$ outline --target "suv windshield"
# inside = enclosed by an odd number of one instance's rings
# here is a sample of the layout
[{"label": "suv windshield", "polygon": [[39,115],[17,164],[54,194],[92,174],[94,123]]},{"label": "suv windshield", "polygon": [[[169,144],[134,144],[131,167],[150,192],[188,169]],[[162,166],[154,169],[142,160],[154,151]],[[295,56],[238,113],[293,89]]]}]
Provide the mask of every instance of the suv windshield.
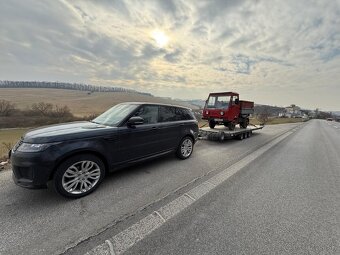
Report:
[{"label": "suv windshield", "polygon": [[117,126],[125,117],[133,112],[139,105],[135,104],[119,104],[111,108],[93,120],[93,122],[104,125],[113,126]]},{"label": "suv windshield", "polygon": [[219,109],[223,108],[227,108],[229,104],[230,100],[230,96],[210,96],[207,103],[207,107],[205,108],[215,108]]}]

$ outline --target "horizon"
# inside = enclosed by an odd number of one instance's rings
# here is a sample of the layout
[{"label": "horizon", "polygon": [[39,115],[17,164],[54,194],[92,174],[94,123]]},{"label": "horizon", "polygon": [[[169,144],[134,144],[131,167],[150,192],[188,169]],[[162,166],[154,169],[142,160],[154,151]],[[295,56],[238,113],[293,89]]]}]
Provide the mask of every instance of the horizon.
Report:
[{"label": "horizon", "polygon": [[126,1],[118,2],[98,1],[94,2],[82,1],[60,1],[40,2],[32,0],[22,1],[0,2],[0,43],[2,50],[0,54],[0,80],[43,81],[60,82],[122,87],[152,94],[156,96],[190,100],[206,99],[209,92],[224,91],[237,91],[241,99],[253,101],[257,104],[275,105],[284,107],[293,104],[312,110],[318,108],[324,111],[340,111],[340,71],[340,3],[336,1],[274,1],[269,3],[262,1],[200,1],[194,2],[172,1]]}]

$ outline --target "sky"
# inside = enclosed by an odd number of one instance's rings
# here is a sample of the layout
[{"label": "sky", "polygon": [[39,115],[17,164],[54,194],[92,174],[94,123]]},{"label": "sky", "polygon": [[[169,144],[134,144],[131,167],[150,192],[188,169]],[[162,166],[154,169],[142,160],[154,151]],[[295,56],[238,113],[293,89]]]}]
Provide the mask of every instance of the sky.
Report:
[{"label": "sky", "polygon": [[340,0],[255,0],[243,1],[239,0],[193,1],[172,0],[116,1],[105,0],[89,1],[83,0],[79,1],[51,0],[47,1],[21,0],[0,0],[0,80],[23,80],[72,82],[125,87],[151,93],[155,95],[183,99],[206,99],[209,92],[232,91],[240,93],[240,98],[262,104],[284,106],[295,104],[307,109],[340,110]]}]

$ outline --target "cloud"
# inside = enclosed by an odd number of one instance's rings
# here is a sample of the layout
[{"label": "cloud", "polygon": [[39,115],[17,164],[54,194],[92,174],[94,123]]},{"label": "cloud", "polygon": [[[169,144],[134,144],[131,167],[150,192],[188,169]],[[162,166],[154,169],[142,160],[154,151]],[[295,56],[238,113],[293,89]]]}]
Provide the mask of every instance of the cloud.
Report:
[{"label": "cloud", "polygon": [[[284,104],[295,103],[281,98],[291,98],[292,89],[306,91],[301,103],[311,107],[315,97],[308,96],[311,89],[329,89],[332,94],[340,92],[338,86],[340,62],[340,1],[292,1],[241,1],[237,0],[191,1],[178,0],[168,1],[147,0],[111,1],[107,0],[95,1],[40,1],[30,0],[24,1],[14,0],[0,2],[0,79],[25,80],[53,80],[123,86],[166,96],[203,98],[210,90],[236,90],[264,103]],[[169,37],[169,44],[159,46],[151,35],[154,30],[162,31]],[[325,99],[323,103],[326,108],[340,107],[335,99],[329,102]],[[282,91],[276,96],[274,87],[279,87]],[[267,91],[274,92],[270,96]]]}]

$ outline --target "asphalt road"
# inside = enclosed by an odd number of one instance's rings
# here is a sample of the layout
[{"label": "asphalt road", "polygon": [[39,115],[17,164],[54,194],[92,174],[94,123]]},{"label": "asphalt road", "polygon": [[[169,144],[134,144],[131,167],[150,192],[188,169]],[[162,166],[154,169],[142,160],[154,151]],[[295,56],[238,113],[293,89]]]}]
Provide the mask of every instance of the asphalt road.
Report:
[{"label": "asphalt road", "polygon": [[[282,125],[268,126],[257,132],[249,139],[241,141],[233,140],[224,142],[200,141],[196,144],[192,157],[186,161],[179,160],[171,155],[157,160],[123,170],[109,175],[98,190],[89,196],[76,200],[65,199],[59,196],[51,190],[28,190],[15,186],[12,181],[10,171],[0,172],[0,254],[58,254],[91,236],[95,236],[108,226],[116,222],[134,214],[147,205],[158,203],[181,187],[194,185],[193,180],[215,174],[271,140],[275,137],[293,128],[304,124],[286,124]],[[340,132],[333,130],[335,135]]]},{"label": "asphalt road", "polygon": [[281,142],[230,179],[202,198],[128,250],[127,254],[303,254],[340,254],[340,123],[313,120]]}]

